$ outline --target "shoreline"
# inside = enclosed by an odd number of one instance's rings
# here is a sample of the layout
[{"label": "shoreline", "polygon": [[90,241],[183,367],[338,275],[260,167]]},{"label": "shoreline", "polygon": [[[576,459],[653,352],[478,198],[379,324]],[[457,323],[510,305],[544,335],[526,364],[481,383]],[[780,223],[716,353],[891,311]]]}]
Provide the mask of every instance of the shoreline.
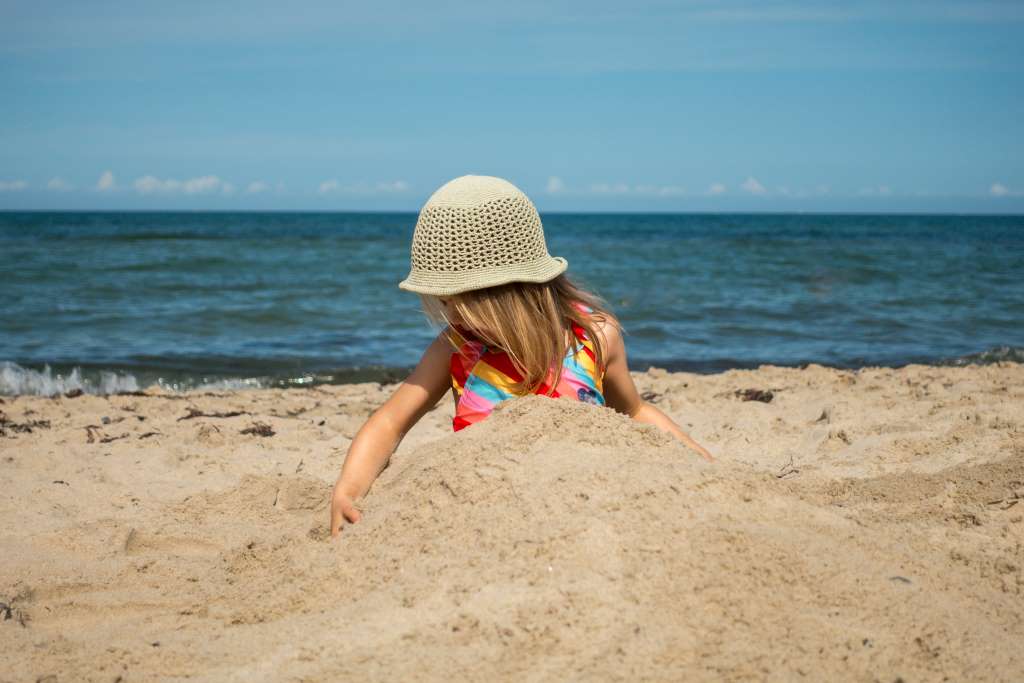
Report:
[{"label": "shoreline", "polygon": [[549,667],[591,675],[624,670],[639,678],[790,678],[812,671],[829,680],[965,678],[1012,681],[1024,668],[1024,624],[1016,607],[1024,590],[1024,364],[851,370],[767,368],[703,375],[654,370],[635,374],[639,390],[718,457],[708,465],[664,434],[603,408],[537,397],[508,402],[480,425],[452,434],[450,401],[443,401],[409,433],[369,494],[360,501],[365,517],[332,544],[327,536],[327,497],[355,431],[390,391],[378,383],[286,389],[2,398],[0,598],[12,616],[0,625],[12,657],[9,674],[20,681],[75,669],[81,678],[247,678],[407,678],[427,668],[436,679],[474,672],[499,681],[541,676]]},{"label": "shoreline", "polygon": [[[72,363],[38,364],[0,361],[0,396],[40,395],[49,396],[78,392],[99,395],[153,391],[170,391],[179,392],[260,388],[275,389],[339,386],[369,382],[388,384],[400,382],[412,371],[413,367],[358,366],[337,368],[329,370],[270,375],[234,376],[230,374],[207,372],[171,371],[112,365]],[[840,371],[858,371],[875,368],[896,369],[915,366],[930,367],[956,367],[997,365],[1001,363],[1024,363],[1024,347],[1001,346],[953,358],[941,358],[892,363],[868,363],[859,365],[829,364],[812,361],[793,363],[722,361],[672,361],[648,362],[642,359],[630,362],[631,373],[642,373],[652,370],[703,375],[713,375],[736,370],[750,371],[765,368],[805,369],[811,367],[823,367]]]}]

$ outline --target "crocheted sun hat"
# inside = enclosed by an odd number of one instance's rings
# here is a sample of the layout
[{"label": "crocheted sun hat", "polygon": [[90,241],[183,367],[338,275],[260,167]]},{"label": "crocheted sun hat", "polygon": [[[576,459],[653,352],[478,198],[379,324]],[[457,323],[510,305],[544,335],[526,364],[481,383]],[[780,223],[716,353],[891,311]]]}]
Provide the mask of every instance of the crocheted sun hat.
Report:
[{"label": "crocheted sun hat", "polygon": [[569,264],[565,259],[551,256],[547,249],[539,213],[527,196],[510,182],[498,177],[467,175],[450,181],[437,190],[421,209],[412,240],[410,274],[398,286],[404,290],[436,296],[448,296],[468,291],[515,282],[546,282],[564,272]]}]

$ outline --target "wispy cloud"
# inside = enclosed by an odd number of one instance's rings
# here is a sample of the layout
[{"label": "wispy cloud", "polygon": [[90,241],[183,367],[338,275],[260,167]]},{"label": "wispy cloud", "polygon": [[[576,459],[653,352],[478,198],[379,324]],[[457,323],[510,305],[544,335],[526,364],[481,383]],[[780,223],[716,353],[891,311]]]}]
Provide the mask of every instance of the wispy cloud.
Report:
[{"label": "wispy cloud", "polygon": [[750,176],[741,184],[741,188],[745,191],[750,194],[762,196],[768,194],[767,189],[754,177]]},{"label": "wispy cloud", "polygon": [[387,181],[378,182],[374,184],[363,182],[347,185],[342,184],[336,179],[324,180],[319,185],[317,191],[320,195],[341,194],[366,195],[379,194],[396,194],[405,192],[410,189],[410,184],[403,180]]},{"label": "wispy cloud", "polygon": [[25,180],[0,181],[0,192],[15,192],[24,190],[28,188],[28,184]]},{"label": "wispy cloud", "polygon": [[235,188],[232,184],[224,181],[216,176],[210,175],[202,176],[182,181],[174,179],[161,179],[151,175],[146,175],[135,180],[133,185],[137,193],[145,195],[154,194],[173,194],[200,195],[217,193],[226,194],[232,194]]},{"label": "wispy cloud", "polygon": [[610,183],[598,183],[591,185],[590,189],[591,193],[602,195],[617,195],[629,193],[630,189],[629,185],[622,183],[608,184]]},{"label": "wispy cloud", "polygon": [[815,196],[824,196],[830,194],[830,188],[825,185],[819,185],[811,189],[801,188],[803,187],[794,188],[787,186],[780,186],[775,189],[775,194],[783,197],[797,199],[803,199]]},{"label": "wispy cloud", "polygon": [[261,181],[252,181],[246,188],[245,192],[248,194],[260,194],[268,191],[272,188],[268,183]]},{"label": "wispy cloud", "polygon": [[377,192],[399,193],[407,191],[410,186],[406,181],[400,180],[390,182],[378,183],[375,187]]},{"label": "wispy cloud", "polygon": [[342,187],[338,180],[332,179],[321,182],[318,188],[318,194],[331,194],[340,191],[341,187]]},{"label": "wispy cloud", "polygon": [[47,188],[52,191],[63,192],[73,190],[74,186],[60,177],[53,177],[47,184]]},{"label": "wispy cloud", "polygon": [[546,186],[546,192],[549,194],[557,194],[563,192],[565,189],[565,184],[561,178],[556,176],[549,176]]},{"label": "wispy cloud", "polygon": [[97,182],[95,188],[97,191],[104,192],[108,192],[117,189],[116,180],[114,174],[108,170],[102,173]]},{"label": "wispy cloud", "polygon": [[708,189],[705,194],[712,196],[724,195],[727,191],[727,187],[721,183],[713,183]]},{"label": "wispy cloud", "polygon": [[892,189],[886,185],[880,185],[878,186],[874,186],[864,187],[859,190],[857,194],[861,196],[872,197],[872,196],[883,197],[887,197],[892,195]]},{"label": "wispy cloud", "polygon": [[648,196],[669,197],[682,196],[686,194],[685,187],[674,185],[636,185],[633,189],[636,194]]},{"label": "wispy cloud", "polygon": [[1009,188],[1003,184],[998,182],[992,184],[989,189],[989,194],[994,197],[1003,197],[1012,194]]},{"label": "wispy cloud", "polygon": [[632,195],[652,197],[673,197],[686,195],[685,187],[674,185],[639,184],[632,185],[621,183],[597,183],[590,186],[590,193],[598,195]]}]

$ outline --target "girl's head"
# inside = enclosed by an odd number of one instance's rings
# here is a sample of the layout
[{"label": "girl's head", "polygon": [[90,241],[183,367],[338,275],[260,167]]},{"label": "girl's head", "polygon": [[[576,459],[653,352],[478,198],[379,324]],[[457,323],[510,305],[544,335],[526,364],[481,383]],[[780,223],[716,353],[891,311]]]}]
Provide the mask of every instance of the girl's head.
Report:
[{"label": "girl's head", "polygon": [[528,197],[508,181],[490,176],[465,176],[452,180],[434,193],[421,210],[413,237],[410,275],[398,286],[422,295],[425,309],[432,318],[470,331],[485,343],[504,349],[524,376],[523,389],[533,389],[544,380],[553,368],[557,373],[572,338],[572,323],[580,326],[596,344],[599,367],[604,357],[596,325],[602,320],[618,324],[598,299],[570,282],[563,274],[568,265],[565,259],[549,255],[539,215]]}]

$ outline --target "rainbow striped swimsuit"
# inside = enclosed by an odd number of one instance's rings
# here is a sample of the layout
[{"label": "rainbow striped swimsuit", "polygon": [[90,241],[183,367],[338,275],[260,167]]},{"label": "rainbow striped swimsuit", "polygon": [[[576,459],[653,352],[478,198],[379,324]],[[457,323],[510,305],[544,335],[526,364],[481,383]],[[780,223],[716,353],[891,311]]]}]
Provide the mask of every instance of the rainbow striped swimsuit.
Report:
[{"label": "rainbow striped swimsuit", "polygon": [[[450,334],[456,349],[450,357],[451,379],[456,402],[453,430],[458,431],[487,417],[498,403],[516,396],[511,387],[523,378],[506,353],[499,349],[489,348],[465,331],[451,327]],[[538,386],[534,393],[605,405],[602,391],[603,369],[598,372],[593,341],[588,338],[583,328],[573,322],[572,327],[575,338],[564,359],[560,380],[549,395],[550,385],[547,381]]]}]

